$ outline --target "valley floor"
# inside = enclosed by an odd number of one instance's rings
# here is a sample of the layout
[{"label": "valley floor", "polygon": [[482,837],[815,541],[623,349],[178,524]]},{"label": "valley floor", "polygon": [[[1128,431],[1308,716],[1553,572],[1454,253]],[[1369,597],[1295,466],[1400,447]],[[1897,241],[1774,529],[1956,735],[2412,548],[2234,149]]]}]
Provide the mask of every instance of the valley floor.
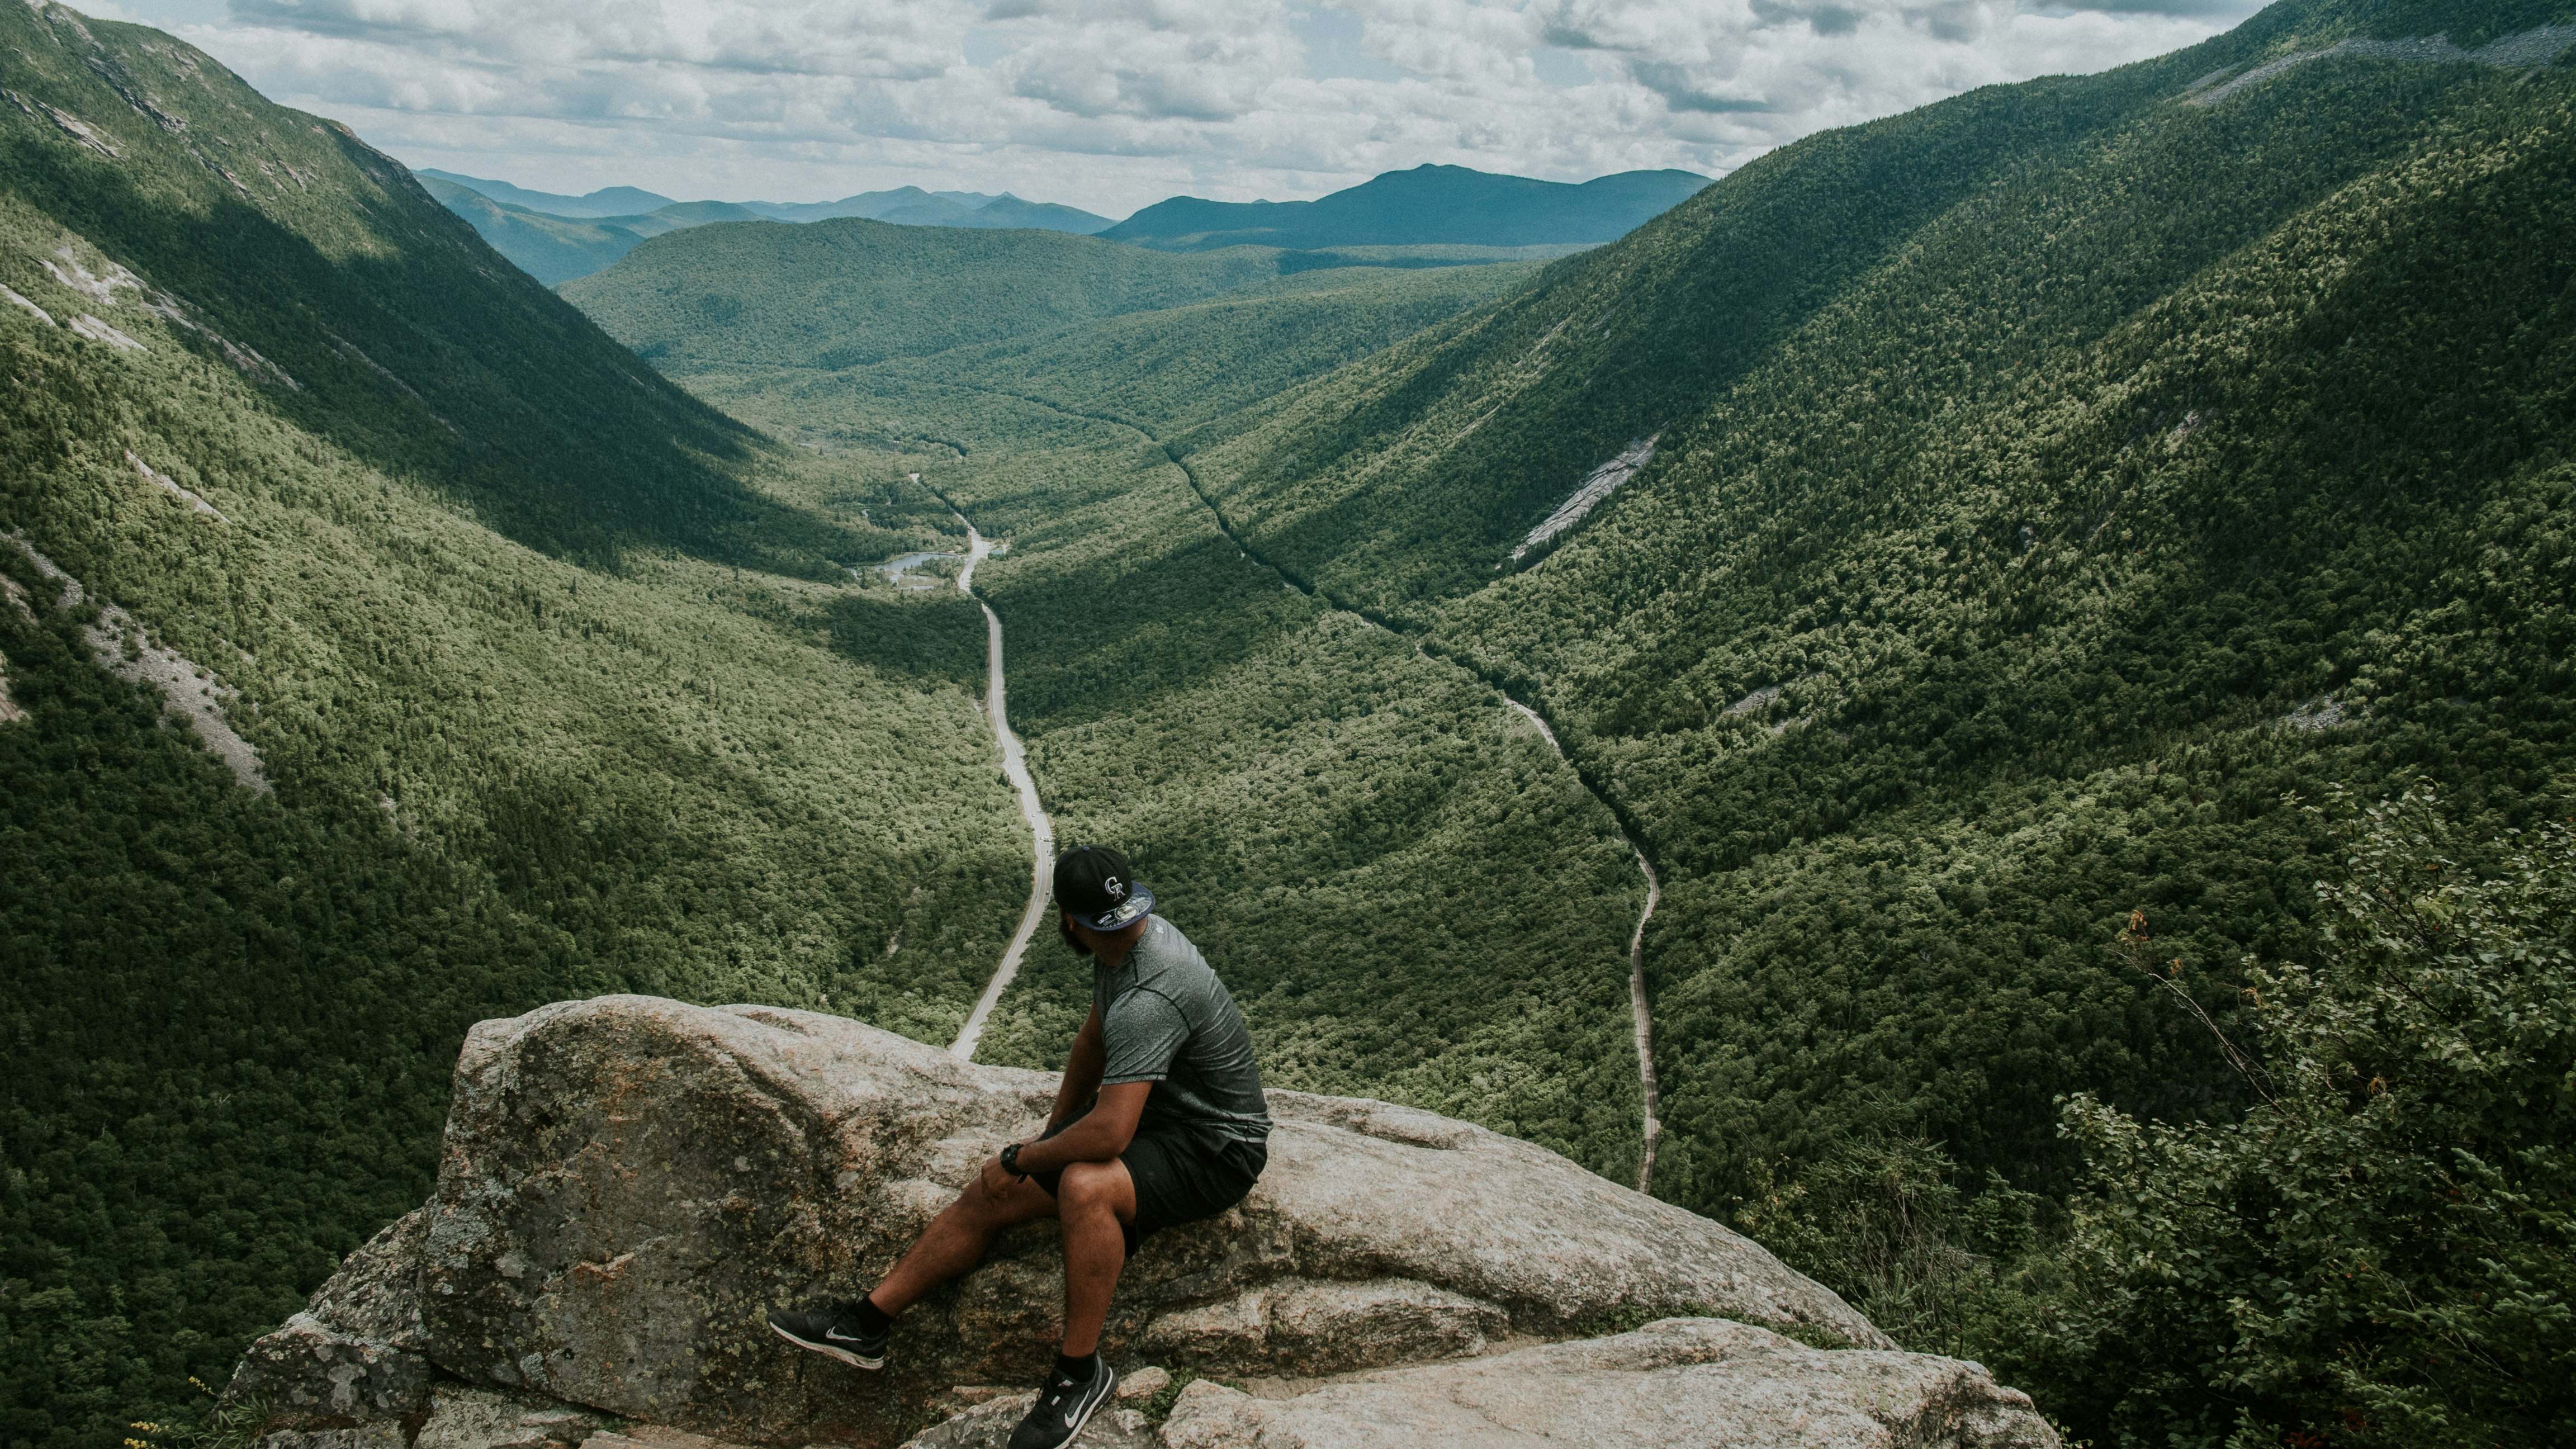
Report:
[{"label": "valley floor", "polygon": [[[987,626],[987,665],[984,709],[1000,753],[1002,768],[1013,790],[1021,817],[1031,834],[1033,866],[1031,891],[1021,918],[995,970],[950,1047],[953,1055],[972,1060],[994,1007],[1016,979],[1024,955],[1043,924],[1051,890],[1051,867],[1055,856],[1053,827],[1027,765],[1023,743],[1008,723],[1003,622],[990,606],[977,600]],[[958,521],[967,528],[968,548],[957,587],[971,597],[975,568],[993,552],[993,545],[960,515]],[[917,485],[920,474],[908,475]]]},{"label": "valley floor", "polygon": [[[1556,1148],[1615,1178],[1636,1181],[1648,1158],[1638,987],[1640,875],[1618,823],[1500,691],[1402,637],[1325,601],[1240,550],[1146,425],[1019,393],[923,380],[930,366],[916,359],[895,369],[670,369],[683,384],[743,419],[820,446],[836,464],[912,474],[1013,547],[976,567],[977,593],[1011,637],[1010,696],[1059,839],[1118,841],[1226,977],[1247,1011],[1273,1085],[1377,1096],[1468,1117]],[[974,1049],[981,1060],[1053,1066],[1089,1001],[1082,964],[1041,947],[999,994]]]}]

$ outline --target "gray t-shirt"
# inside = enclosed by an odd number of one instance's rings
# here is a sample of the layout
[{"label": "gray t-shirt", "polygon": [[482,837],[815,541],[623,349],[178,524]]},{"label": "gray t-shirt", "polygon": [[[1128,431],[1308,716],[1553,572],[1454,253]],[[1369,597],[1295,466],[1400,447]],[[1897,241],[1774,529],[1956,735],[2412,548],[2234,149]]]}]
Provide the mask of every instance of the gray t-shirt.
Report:
[{"label": "gray t-shirt", "polygon": [[1247,1028],[1227,990],[1192,943],[1168,921],[1157,916],[1115,969],[1095,963],[1094,1003],[1100,1014],[1106,1051],[1103,1086],[1142,1081],[1156,1082],[1140,1115],[1139,1130],[1151,1125],[1187,1125],[1250,1141],[1265,1140],[1271,1125]]}]

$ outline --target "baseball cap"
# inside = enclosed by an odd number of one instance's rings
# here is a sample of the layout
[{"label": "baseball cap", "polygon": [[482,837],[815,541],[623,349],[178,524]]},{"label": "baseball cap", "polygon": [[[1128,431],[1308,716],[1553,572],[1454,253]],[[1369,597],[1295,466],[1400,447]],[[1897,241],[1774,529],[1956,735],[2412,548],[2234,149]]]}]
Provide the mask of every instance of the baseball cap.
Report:
[{"label": "baseball cap", "polygon": [[1084,845],[1066,853],[1056,863],[1053,876],[1054,895],[1059,905],[1087,927],[1103,932],[1121,930],[1152,911],[1156,900],[1148,887],[1134,879],[1126,858],[1113,848]]}]

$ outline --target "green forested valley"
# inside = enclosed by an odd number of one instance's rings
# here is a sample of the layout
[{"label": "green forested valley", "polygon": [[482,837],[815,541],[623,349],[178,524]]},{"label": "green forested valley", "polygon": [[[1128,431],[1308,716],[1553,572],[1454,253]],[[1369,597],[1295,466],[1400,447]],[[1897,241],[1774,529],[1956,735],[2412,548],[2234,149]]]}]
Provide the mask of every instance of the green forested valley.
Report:
[{"label": "green forested valley", "polygon": [[[2576,242],[2567,15],[2544,8],[2279,5],[2217,42],[2114,74],[1993,90],[1784,148],[1615,246],[1554,265],[1524,293],[1182,440],[1182,457],[1252,551],[1535,704],[1665,872],[1666,903],[1646,941],[1669,1143],[1657,1191],[1786,1237],[1809,1205],[1946,1193],[1994,1275],[2010,1219],[2091,1241],[2157,1170],[2110,1152],[2069,1098],[2137,1119],[2225,1124],[2266,1103],[2154,975],[2181,981],[2227,1034],[2256,1032],[2254,972],[2340,949],[2315,891],[2347,869],[2329,791],[2381,799],[2430,782],[2474,871],[2501,869],[2503,835],[2569,814],[2569,511]],[[2486,1323],[2448,1350],[2487,1365],[2447,1378],[2385,1313],[2309,1302],[2301,1278],[2370,1270],[2369,1210],[2346,1204],[2336,1243],[2193,1281],[2201,1254],[2324,1208],[2285,1185],[2245,1186],[2249,1218],[2108,1254],[2086,1282],[2043,1253],[1986,1301],[1933,1313],[1952,1343],[1997,1363],[2102,1442],[2507,1442],[2568,1432],[2565,1361],[2501,1367],[2508,1333]],[[2565,1304],[2565,1100],[2523,1097],[2532,1208],[2513,1228],[2551,1271],[2478,1291]],[[1653,460],[1579,527],[1513,552],[1588,469],[1651,437]],[[2556,24],[2488,62],[2406,63],[2350,49],[2261,74],[2268,61],[2439,30],[2475,46]],[[1921,1262],[1878,1273],[1883,1323],[1946,1293]],[[1873,1292],[1822,1227],[1808,1261],[1866,1301]],[[2297,1324],[2285,1348],[2252,1327],[2269,1314]],[[2153,956],[2116,949],[2134,911]],[[2565,943],[2564,902],[2530,927]]]},{"label": "green forested valley", "polygon": [[[269,102],[168,36],[44,6],[0,15],[0,407],[0,1004],[12,1037],[0,1222],[0,1438],[8,1449],[110,1449],[133,1421],[190,1422],[236,1352],[426,1188],[457,1041],[473,1019],[604,990],[807,1005],[947,1042],[1019,916],[1030,850],[982,717],[982,615],[951,587],[891,587],[875,562],[1003,539],[973,579],[1007,631],[1009,708],[1060,842],[1118,844],[1233,987],[1275,1086],[1378,1096],[1479,1120],[1632,1183],[1648,1165],[1630,958],[1651,864],[1662,891],[1638,955],[1660,1089],[1650,1191],[1744,1229],[1919,1349],[1979,1358],[2095,1446],[2519,1445],[2576,1439],[2576,980],[2576,680],[2576,13],[2559,0],[2285,0],[2204,45],[2111,72],[1997,87],[1778,149],[1611,244],[1552,259],[1462,247],[1162,251],[1060,232],[722,221],[659,235],[550,293],[354,135]],[[981,1042],[980,1060],[1054,1066],[1088,999],[1088,966],[1041,940]],[[240,747],[218,757],[169,698],[214,698]]]}]

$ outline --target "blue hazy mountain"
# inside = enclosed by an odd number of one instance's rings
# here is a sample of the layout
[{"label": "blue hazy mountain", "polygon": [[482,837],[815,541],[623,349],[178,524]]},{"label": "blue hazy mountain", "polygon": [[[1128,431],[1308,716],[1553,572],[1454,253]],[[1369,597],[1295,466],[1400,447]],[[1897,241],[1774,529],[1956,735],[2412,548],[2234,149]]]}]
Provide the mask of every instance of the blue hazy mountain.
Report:
[{"label": "blue hazy mountain", "polygon": [[675,199],[630,186],[603,187],[580,197],[529,190],[503,181],[473,177],[431,168],[415,168],[415,174],[460,186],[504,204],[560,217],[590,219],[647,213],[673,204]]},{"label": "blue hazy mountain", "polygon": [[423,169],[434,195],[467,219],[493,248],[549,284],[599,271],[647,236],[715,221],[763,219],[801,224],[852,217],[911,226],[1046,230],[1098,236],[1161,250],[1193,251],[1248,244],[1318,252],[1361,247],[1459,246],[1516,248],[1597,244],[1617,239],[1707,185],[1708,178],[1678,170],[1623,172],[1575,185],[1487,173],[1463,167],[1429,165],[1385,175],[1314,201],[1229,203],[1182,197],[1159,202],[1118,223],[1075,207],[1000,195],[903,187],[820,202],[679,202],[633,187],[603,188],[578,197],[533,191],[503,182]]},{"label": "blue hazy mountain", "polygon": [[748,202],[744,207],[773,219],[800,223],[854,217],[906,225],[1053,230],[1088,235],[1110,227],[1110,219],[1073,207],[1051,203],[1030,202],[1007,193],[996,195],[960,192],[928,192],[908,186],[887,191],[864,193],[821,203]]},{"label": "blue hazy mountain", "polygon": [[[549,286],[601,270],[646,239],[666,232],[723,221],[763,221],[771,219],[747,207],[721,202],[668,202],[648,212],[591,217],[550,213],[506,202],[435,174],[421,173],[422,184],[431,196],[471,224],[485,242],[535,278]],[[647,197],[653,195],[630,188],[610,188],[591,195],[602,196],[624,193]]]},{"label": "blue hazy mountain", "polygon": [[1439,244],[1517,247],[1611,242],[1707,186],[1710,178],[1679,170],[1623,172],[1576,184],[1486,173],[1459,166],[1428,165],[1387,174],[1314,201],[1227,203],[1180,196],[1145,208],[1099,235],[1159,249],[1192,251],[1247,243],[1294,249]]},{"label": "blue hazy mountain", "polygon": [[767,220],[799,224],[853,217],[905,225],[995,229],[1018,228],[1092,234],[1111,226],[1110,219],[1069,206],[1028,201],[1007,193],[929,192],[910,186],[814,203],[678,201],[633,187],[606,187],[579,197],[533,191],[505,182],[424,168],[416,173],[433,196],[468,221],[492,248],[548,285],[600,271],[651,235],[712,222]]}]

